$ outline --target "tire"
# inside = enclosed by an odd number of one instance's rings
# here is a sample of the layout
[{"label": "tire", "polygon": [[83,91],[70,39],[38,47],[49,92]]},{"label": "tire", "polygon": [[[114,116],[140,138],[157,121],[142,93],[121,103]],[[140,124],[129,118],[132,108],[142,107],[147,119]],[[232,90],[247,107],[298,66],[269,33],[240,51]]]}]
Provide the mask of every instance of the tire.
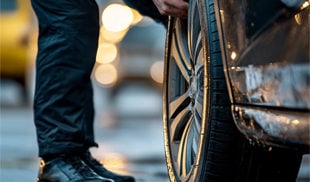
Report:
[{"label": "tire", "polygon": [[164,76],[163,99],[163,120],[166,162],[170,181],[196,181],[201,182],[218,181],[255,182],[278,181],[295,181],[301,161],[302,155],[296,151],[277,148],[270,150],[250,144],[240,133],[234,123],[231,112],[231,106],[223,68],[219,38],[217,28],[213,0],[202,1],[196,0],[191,0],[188,21],[170,17],[167,34]]}]

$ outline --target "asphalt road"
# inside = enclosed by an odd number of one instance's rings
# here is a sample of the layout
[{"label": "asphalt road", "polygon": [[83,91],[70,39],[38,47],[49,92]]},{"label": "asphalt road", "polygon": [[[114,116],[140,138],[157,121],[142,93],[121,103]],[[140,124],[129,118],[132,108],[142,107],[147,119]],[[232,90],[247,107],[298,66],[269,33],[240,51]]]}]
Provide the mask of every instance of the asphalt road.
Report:
[{"label": "asphalt road", "polygon": [[[138,91],[133,88],[129,88],[126,93],[129,98],[119,95],[112,104],[107,91],[100,89],[95,89],[96,116],[95,127],[96,140],[100,148],[92,148],[91,151],[96,158],[102,162],[110,170],[124,174],[129,174],[135,177],[137,182],[169,182],[165,164],[163,142],[161,114],[161,94],[154,90],[150,91],[148,87],[143,89],[138,87]],[[31,106],[18,106],[18,98],[13,94],[16,90],[1,88],[1,101],[6,102],[1,105],[0,122],[1,133],[0,142],[1,149],[0,152],[1,156],[0,177],[0,182],[28,182],[35,181],[39,164],[39,160],[37,156],[37,150],[35,130]],[[134,96],[139,92],[138,97]]]},{"label": "asphalt road", "polygon": [[[160,119],[133,119],[115,121],[101,121],[96,124],[96,137],[100,147],[91,149],[94,156],[105,164],[107,168],[121,173],[134,175],[138,181],[153,181],[164,182],[168,181],[164,160],[163,146]],[[37,150],[35,132],[34,126],[32,120],[31,108],[13,108],[9,109],[1,109],[1,182],[8,182],[35,181],[39,162],[37,156]]]}]

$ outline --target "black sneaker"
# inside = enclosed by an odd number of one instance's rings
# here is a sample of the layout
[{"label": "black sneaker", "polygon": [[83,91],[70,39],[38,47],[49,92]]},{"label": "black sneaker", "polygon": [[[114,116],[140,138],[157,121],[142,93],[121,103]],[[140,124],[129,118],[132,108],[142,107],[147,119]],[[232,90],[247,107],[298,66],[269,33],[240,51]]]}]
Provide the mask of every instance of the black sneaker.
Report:
[{"label": "black sneaker", "polygon": [[113,180],[106,178],[102,177],[97,174],[87,165],[81,159],[81,157],[73,156],[62,156],[50,160],[45,163],[45,161],[41,159],[39,173],[38,175],[37,182],[114,182]]},{"label": "black sneaker", "polygon": [[134,177],[125,175],[120,175],[112,172],[108,170],[98,161],[91,156],[90,152],[86,152],[83,158],[82,158],[85,163],[98,174],[102,177],[112,179],[116,182],[135,182],[135,181]]}]

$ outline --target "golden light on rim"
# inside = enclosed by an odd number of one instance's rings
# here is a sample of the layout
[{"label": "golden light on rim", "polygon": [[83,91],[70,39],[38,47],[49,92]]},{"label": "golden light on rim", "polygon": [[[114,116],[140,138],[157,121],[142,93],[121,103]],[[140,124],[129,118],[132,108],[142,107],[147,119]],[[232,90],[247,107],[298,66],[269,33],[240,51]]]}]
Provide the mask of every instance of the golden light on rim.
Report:
[{"label": "golden light on rim", "polygon": [[296,119],[294,120],[293,120],[290,122],[294,125],[296,125],[300,124],[300,121]]},{"label": "golden light on rim", "polygon": [[231,54],[231,59],[234,60],[237,58],[237,54],[234,50]]}]

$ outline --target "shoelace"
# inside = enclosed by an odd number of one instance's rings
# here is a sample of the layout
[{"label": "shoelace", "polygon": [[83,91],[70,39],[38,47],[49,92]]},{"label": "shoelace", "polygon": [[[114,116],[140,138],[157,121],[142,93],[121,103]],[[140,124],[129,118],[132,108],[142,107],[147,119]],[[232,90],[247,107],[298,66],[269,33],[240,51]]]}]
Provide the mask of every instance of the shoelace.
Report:
[{"label": "shoelace", "polygon": [[69,170],[73,171],[73,174],[79,174],[85,177],[91,177],[93,173],[93,172],[80,158],[76,157],[70,157],[69,159],[68,157],[68,162],[70,162],[72,164],[70,169]]}]

